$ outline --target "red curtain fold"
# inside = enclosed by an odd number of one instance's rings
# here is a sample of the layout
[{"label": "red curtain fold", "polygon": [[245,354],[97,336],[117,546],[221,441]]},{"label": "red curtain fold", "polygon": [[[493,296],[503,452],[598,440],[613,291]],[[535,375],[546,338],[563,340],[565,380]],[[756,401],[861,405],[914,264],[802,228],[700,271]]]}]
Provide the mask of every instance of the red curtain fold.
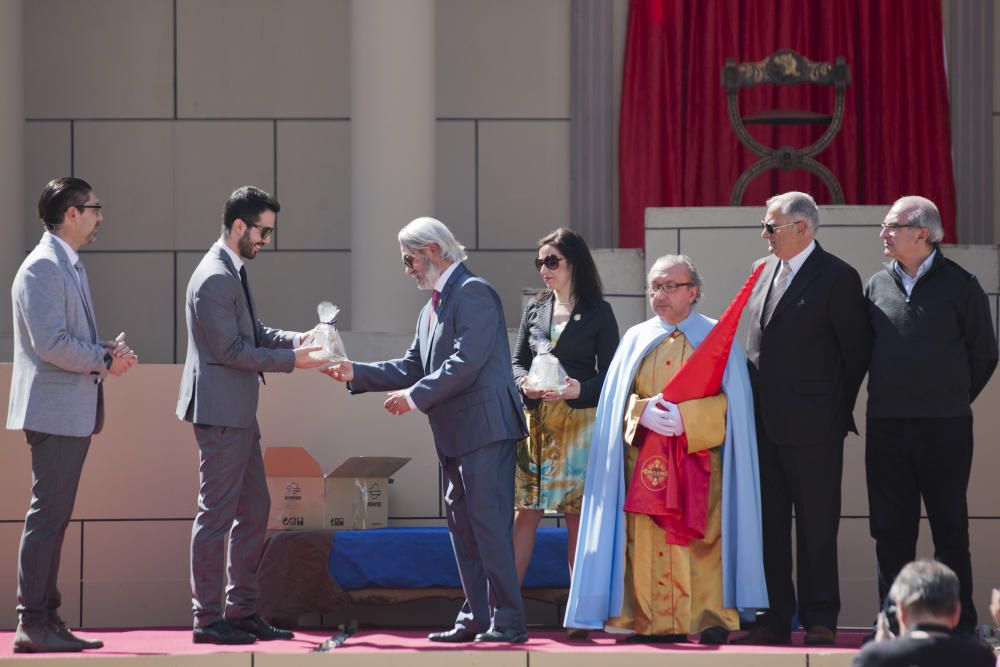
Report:
[{"label": "red curtain fold", "polygon": [[[951,154],[950,120],[940,0],[631,0],[623,79],[620,131],[620,247],[644,246],[644,208],[651,206],[727,206],[736,180],[757,158],[739,142],[728,120],[721,70],[727,58],[756,62],[783,48],[792,48],[812,60],[830,61],[844,55],[851,70],[851,83],[846,90],[846,110],[842,128],[829,147],[815,157],[836,175],[848,204],[889,204],[902,195],[919,194],[934,200],[942,213],[946,242],[955,242],[955,196]],[[744,115],[775,108],[807,109],[832,113],[834,96],[832,87],[760,85],[740,92],[740,107]],[[744,194],[743,205],[761,205],[772,194],[795,189],[811,193],[821,205],[832,201],[824,183],[807,172],[770,170],[751,181]],[[824,126],[750,126],[751,133],[766,145],[804,147],[820,136]]]}]

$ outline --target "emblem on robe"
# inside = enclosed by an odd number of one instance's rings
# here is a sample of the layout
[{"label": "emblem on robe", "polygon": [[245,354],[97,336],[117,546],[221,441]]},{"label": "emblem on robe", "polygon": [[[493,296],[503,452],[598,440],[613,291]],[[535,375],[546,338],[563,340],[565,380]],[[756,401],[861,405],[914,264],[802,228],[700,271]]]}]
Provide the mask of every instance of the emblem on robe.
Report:
[{"label": "emblem on robe", "polygon": [[666,486],[667,470],[666,460],[661,456],[655,455],[646,460],[641,472],[641,480],[644,487],[649,491],[658,492],[663,490]]}]

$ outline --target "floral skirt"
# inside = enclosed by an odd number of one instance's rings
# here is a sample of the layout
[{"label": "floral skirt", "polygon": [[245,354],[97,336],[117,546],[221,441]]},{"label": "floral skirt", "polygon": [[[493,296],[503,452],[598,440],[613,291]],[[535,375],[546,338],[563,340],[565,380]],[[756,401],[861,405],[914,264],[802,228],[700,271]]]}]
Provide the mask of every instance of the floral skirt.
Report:
[{"label": "floral skirt", "polygon": [[550,510],[568,513],[580,513],[589,447],[597,408],[573,409],[564,401],[542,402],[538,407],[526,411],[529,436],[518,443],[515,476],[515,507],[520,508]]}]

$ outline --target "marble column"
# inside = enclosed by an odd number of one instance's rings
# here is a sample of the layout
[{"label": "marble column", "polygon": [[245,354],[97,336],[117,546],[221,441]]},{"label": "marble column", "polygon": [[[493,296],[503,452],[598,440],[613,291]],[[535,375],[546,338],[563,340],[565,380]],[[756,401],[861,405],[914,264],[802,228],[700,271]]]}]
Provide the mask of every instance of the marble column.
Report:
[{"label": "marble column", "polygon": [[353,331],[412,332],[419,301],[428,298],[403,276],[397,239],[398,230],[415,217],[435,214],[435,4],[433,0],[352,0],[350,29],[351,51],[351,322]]}]

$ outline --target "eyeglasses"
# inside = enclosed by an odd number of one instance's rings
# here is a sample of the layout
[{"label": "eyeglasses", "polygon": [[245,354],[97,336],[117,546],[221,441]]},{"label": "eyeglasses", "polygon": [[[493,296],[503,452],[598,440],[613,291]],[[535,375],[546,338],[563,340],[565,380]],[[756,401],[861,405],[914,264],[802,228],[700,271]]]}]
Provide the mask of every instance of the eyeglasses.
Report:
[{"label": "eyeglasses", "polygon": [[654,283],[648,286],[647,292],[651,295],[655,295],[661,291],[667,294],[671,294],[681,287],[694,287],[696,284],[692,282],[681,282],[679,283],[669,282],[667,283]]},{"label": "eyeglasses", "polygon": [[898,230],[908,228],[917,228],[921,225],[913,224],[882,223],[880,226],[882,230],[886,231],[889,235],[895,235]]},{"label": "eyeglasses", "polygon": [[270,226],[261,225],[256,223],[251,223],[251,226],[260,230],[260,236],[262,241],[267,241],[274,232],[275,228]]},{"label": "eyeglasses", "polygon": [[536,270],[540,270],[543,266],[551,270],[557,270],[561,262],[566,258],[555,255],[549,255],[543,259],[536,258],[534,262]]},{"label": "eyeglasses", "polygon": [[79,209],[93,209],[98,210],[102,209],[102,204],[97,204],[89,205],[88,203],[83,205],[76,205],[75,207]]},{"label": "eyeglasses", "polygon": [[415,256],[411,255],[402,255],[402,262],[407,269],[413,269],[414,266]]},{"label": "eyeglasses", "polygon": [[763,229],[769,234],[773,235],[776,231],[787,227],[792,226],[803,221],[799,220],[795,221],[781,225],[776,226],[772,223],[769,223],[763,220],[760,223]]}]

